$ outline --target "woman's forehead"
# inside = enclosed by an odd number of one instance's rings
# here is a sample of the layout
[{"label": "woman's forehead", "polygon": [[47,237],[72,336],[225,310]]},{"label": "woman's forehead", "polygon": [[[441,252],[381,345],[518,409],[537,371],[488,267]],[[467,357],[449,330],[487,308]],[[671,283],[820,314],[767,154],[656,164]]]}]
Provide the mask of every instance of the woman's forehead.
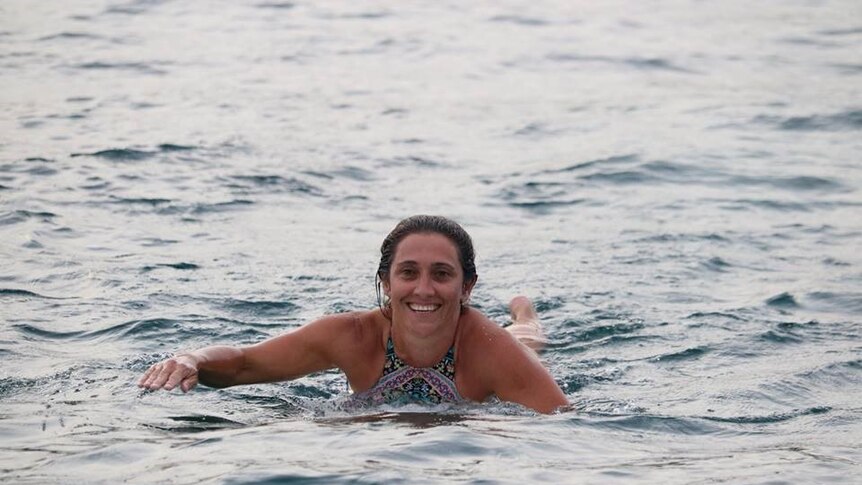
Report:
[{"label": "woman's forehead", "polygon": [[417,233],[406,236],[397,246],[394,261],[396,263],[409,260],[414,261],[436,261],[448,262],[454,264],[458,262],[458,252],[454,243],[445,236],[437,233]]}]

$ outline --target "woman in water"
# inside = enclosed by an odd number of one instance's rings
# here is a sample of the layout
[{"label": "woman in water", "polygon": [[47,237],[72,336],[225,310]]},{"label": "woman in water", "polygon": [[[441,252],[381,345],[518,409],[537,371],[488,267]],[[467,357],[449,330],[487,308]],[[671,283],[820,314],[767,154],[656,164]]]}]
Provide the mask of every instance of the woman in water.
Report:
[{"label": "woman in water", "polygon": [[544,342],[536,312],[527,297],[516,297],[509,303],[514,323],[505,330],[466,304],[477,279],[472,241],[460,225],[444,217],[417,215],[401,221],[383,241],[377,276],[385,298],[378,309],[327,316],[287,333],[247,347],[214,346],[175,356],[149,367],[137,385],[150,390],[179,388],[185,393],[199,383],[214,387],[288,380],[336,367],[345,373],[356,400],[372,403],[484,401],[493,394],[502,400],[517,403],[546,414],[569,404],[566,397],[536,354]]}]

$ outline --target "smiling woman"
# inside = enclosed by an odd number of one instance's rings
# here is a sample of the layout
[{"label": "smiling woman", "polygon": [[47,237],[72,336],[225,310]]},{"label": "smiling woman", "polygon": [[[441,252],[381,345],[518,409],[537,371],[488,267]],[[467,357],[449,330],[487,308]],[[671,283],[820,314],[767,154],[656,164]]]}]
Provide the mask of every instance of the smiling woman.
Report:
[{"label": "smiling woman", "polygon": [[181,388],[185,393],[199,383],[215,387],[288,380],[335,367],[344,372],[358,402],[381,403],[486,401],[491,395],[547,414],[569,403],[534,351],[540,349],[541,331],[531,302],[523,297],[515,297],[510,305],[514,322],[507,331],[467,304],[477,278],[472,240],[460,225],[444,217],[419,215],[401,221],[381,245],[381,259],[377,275],[385,299],[378,309],[326,316],[296,330],[249,347],[210,347],[173,357],[148,368],[138,385],[151,390]]}]

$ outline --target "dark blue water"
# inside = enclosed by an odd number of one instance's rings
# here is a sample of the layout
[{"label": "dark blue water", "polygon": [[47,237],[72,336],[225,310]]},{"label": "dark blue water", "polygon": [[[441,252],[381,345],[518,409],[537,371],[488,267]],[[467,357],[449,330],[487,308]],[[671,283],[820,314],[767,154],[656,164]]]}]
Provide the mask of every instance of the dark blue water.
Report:
[{"label": "dark blue water", "polygon": [[[55,3],[6,0],[0,9],[0,339],[0,479],[16,483],[120,482],[171,483],[397,482],[586,483],[852,483],[862,468],[862,255],[862,135],[862,3],[838,0],[769,3],[684,1],[443,3],[86,1]],[[479,276],[472,303],[504,325],[510,296],[532,296],[551,340],[543,358],[578,411],[543,417],[509,404],[344,411],[345,378],[333,371],[288,383],[177,393],[142,393],[133,384],[150,363],[179,351],[212,344],[246,345],[294,329],[321,315],[375,306],[373,273],[381,240],[400,218],[417,213],[439,213],[459,220],[475,238]]]}]

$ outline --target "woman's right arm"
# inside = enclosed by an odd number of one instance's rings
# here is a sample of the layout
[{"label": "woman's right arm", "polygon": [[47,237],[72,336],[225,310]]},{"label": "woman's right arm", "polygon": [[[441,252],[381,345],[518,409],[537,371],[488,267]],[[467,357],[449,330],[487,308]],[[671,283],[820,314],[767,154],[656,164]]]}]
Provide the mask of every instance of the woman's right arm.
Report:
[{"label": "woman's right arm", "polygon": [[179,386],[183,392],[187,392],[197,385],[199,381],[206,385],[214,387],[225,387],[230,386],[237,373],[244,365],[244,349],[235,347],[219,346],[214,346],[201,349],[188,353],[179,354],[170,358],[152,365],[141,377],[138,382],[138,386],[150,390],[156,390],[160,389],[171,390]]},{"label": "woman's right arm", "polygon": [[357,316],[350,314],[341,314],[326,317],[287,333],[248,347],[213,346],[186,353],[182,353],[151,366],[139,380],[138,386],[150,390],[164,389],[169,390],[179,387],[184,393],[199,383],[209,386],[221,388],[235,385],[288,380],[337,366],[338,356],[356,350],[345,347],[356,341],[350,337],[357,331]]}]

